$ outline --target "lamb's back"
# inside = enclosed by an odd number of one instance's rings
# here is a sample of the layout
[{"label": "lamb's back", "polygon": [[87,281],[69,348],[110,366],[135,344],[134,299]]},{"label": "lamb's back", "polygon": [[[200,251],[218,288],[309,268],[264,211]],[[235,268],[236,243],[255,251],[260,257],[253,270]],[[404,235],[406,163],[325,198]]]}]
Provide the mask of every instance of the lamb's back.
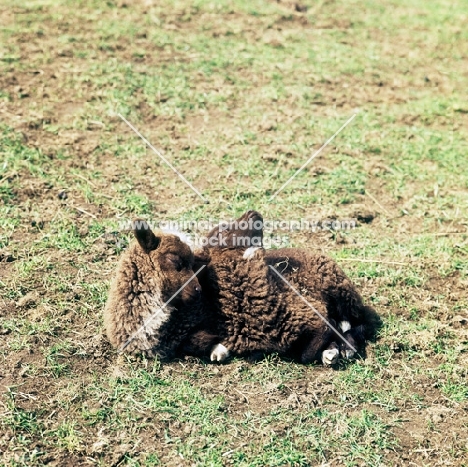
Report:
[{"label": "lamb's back", "polygon": [[[212,250],[208,276],[212,306],[216,314],[214,321],[219,324],[218,332],[222,338],[226,339],[227,346],[237,354],[244,354],[255,351],[289,353],[292,345],[306,332],[311,333],[323,327],[323,323],[314,311],[293,292],[288,285],[280,281],[273,271],[269,268],[270,263],[265,258],[265,251],[261,250],[249,259],[243,258],[243,251],[238,249]],[[321,313],[327,314],[322,304],[313,297],[309,297],[312,303]]]},{"label": "lamb's back", "polygon": [[244,354],[249,352],[262,351],[268,352],[281,351],[280,345],[284,302],[283,298],[275,293],[275,284],[271,284],[268,266],[263,259],[246,260],[242,258],[242,251],[238,249],[212,249],[206,284],[210,289],[204,288],[204,293],[208,294],[211,302],[210,310],[217,325],[217,331],[221,338],[227,339],[231,350],[238,354]]},{"label": "lamb's back", "polygon": [[303,249],[284,248],[275,250],[267,250],[265,254],[266,263],[274,268],[307,299],[309,297],[322,301],[326,304],[327,312],[327,318],[339,321],[343,319],[350,320],[353,327],[364,323],[370,320],[369,314],[374,314],[373,309],[364,305],[360,294],[356,286],[332,258]]}]

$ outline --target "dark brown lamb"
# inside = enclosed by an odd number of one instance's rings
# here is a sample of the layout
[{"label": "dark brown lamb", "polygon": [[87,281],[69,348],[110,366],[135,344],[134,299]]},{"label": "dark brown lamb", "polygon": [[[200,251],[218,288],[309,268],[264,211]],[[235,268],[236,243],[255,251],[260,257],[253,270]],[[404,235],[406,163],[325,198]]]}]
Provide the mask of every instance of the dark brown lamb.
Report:
[{"label": "dark brown lamb", "polygon": [[321,358],[324,364],[335,364],[340,352],[347,359],[374,331],[378,323],[378,317],[372,308],[364,305],[356,288],[334,261],[322,255],[316,255],[301,249],[283,249],[266,251],[262,248],[250,248],[244,251],[237,249],[214,249],[209,250],[210,258],[206,273],[201,282],[204,296],[210,296],[209,311],[204,312],[210,317],[205,321],[208,334],[217,335],[220,343],[211,350],[211,360],[223,361],[228,355],[252,356],[274,352],[308,363]]},{"label": "dark brown lamb", "polygon": [[[210,355],[212,360],[223,361],[229,354],[253,356],[273,352],[296,358],[305,363],[321,358],[325,364],[336,362],[340,349],[343,356],[349,357],[375,327],[377,317],[372,309],[363,305],[361,298],[354,286],[335,263],[328,258],[311,254],[304,250],[289,249],[266,251],[261,248],[206,248],[199,251],[195,258],[189,247],[174,235],[154,233],[143,223],[135,230],[136,242],[122,255],[105,310],[105,327],[111,343],[125,351],[138,352],[170,358],[178,354]],[[300,292],[308,304],[295,294],[269,266],[275,266],[278,272]],[[201,264],[206,267],[199,276],[203,291],[201,299],[198,279],[189,280]],[[261,217],[253,211],[245,214],[242,218]],[[346,346],[331,327],[338,328]],[[261,238],[261,232],[256,231],[254,235]],[[167,306],[162,306],[176,294]],[[325,318],[325,323],[317,312]]]}]

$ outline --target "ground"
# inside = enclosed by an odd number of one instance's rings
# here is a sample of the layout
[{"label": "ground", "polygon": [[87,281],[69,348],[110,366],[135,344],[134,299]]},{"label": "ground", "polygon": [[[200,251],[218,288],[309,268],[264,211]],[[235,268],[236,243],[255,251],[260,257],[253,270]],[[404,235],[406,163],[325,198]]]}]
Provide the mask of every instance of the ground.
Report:
[{"label": "ground", "polygon": [[[138,1],[4,0],[0,6],[0,329],[0,465],[40,465],[163,466],[468,465],[468,357],[468,124],[467,3],[462,1],[278,1],[258,0]],[[357,219],[356,229],[272,232],[290,245],[318,250],[334,257],[384,319],[377,341],[368,345],[366,357],[334,368],[298,364],[272,356],[258,363],[236,360],[220,365],[189,358],[168,363],[118,356],[103,334],[102,311],[119,254],[131,238],[118,222],[138,217],[159,221],[230,219],[253,207],[269,219]],[[210,202],[206,205],[118,116],[126,117]],[[356,112],[354,120],[270,202],[271,196]]]}]

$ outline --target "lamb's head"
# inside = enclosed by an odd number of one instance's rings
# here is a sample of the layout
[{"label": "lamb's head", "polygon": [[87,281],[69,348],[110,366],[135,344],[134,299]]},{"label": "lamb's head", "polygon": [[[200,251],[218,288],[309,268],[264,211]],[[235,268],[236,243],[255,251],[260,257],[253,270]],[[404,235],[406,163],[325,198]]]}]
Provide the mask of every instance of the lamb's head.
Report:
[{"label": "lamb's head", "polygon": [[170,300],[171,305],[175,306],[199,301],[201,297],[201,287],[193,272],[194,256],[191,248],[176,235],[159,232],[154,233],[145,221],[139,220],[135,222],[136,228],[134,233],[138,243],[137,247],[140,251],[139,257],[143,265],[138,272],[143,276],[138,279],[149,285],[152,284],[159,289],[160,295],[163,302]]},{"label": "lamb's head", "polygon": [[177,347],[202,318],[201,288],[192,268],[194,264],[194,257],[190,247],[175,235],[153,232],[145,221],[135,221],[136,228],[134,232],[136,240],[122,255],[113,281],[104,313],[104,321],[107,334],[111,343],[122,351],[133,353],[143,352],[150,356],[158,355],[165,358],[170,358],[175,354]]}]

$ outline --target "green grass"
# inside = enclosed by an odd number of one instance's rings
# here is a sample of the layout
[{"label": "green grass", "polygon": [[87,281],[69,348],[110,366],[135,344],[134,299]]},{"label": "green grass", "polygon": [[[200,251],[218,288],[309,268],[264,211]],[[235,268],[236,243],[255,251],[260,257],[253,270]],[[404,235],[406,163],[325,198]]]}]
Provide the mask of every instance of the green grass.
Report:
[{"label": "green grass", "polygon": [[[0,257],[14,260],[0,263],[0,427],[0,466],[51,464],[150,466],[154,465],[263,466],[436,464],[466,465],[467,393],[467,193],[468,187],[466,75],[467,33],[460,25],[468,10],[463,2],[369,2],[303,2],[308,12],[297,12],[292,2],[254,1],[73,2],[65,0],[4,1],[0,49]],[[189,358],[171,363],[119,358],[102,335],[102,311],[117,258],[133,236],[119,230],[119,222],[141,216],[156,221],[230,219],[253,207],[269,219],[354,219],[359,211],[372,211],[375,220],[348,231],[272,232],[289,245],[323,251],[336,259],[382,316],[384,323],[376,342],[369,345],[366,359],[325,370],[319,365],[303,366],[272,356],[254,365],[239,359],[221,367]],[[211,203],[205,204],[117,117],[121,112]],[[268,200],[355,111],[357,118],[272,201]],[[20,300],[32,292],[34,300]]]}]

